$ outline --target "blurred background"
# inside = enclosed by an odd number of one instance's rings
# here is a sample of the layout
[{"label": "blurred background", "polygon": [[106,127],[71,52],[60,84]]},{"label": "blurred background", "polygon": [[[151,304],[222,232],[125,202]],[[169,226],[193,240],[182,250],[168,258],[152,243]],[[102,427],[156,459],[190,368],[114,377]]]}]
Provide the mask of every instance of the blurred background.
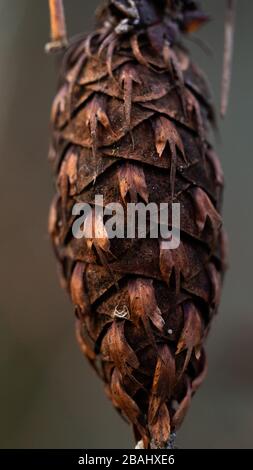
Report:
[{"label": "blurred background", "polygon": [[[47,212],[54,188],[50,167],[47,161],[50,105],[55,91],[57,72],[54,58],[44,55],[44,46],[49,36],[49,20],[46,0],[0,0],[0,161],[1,181],[0,187],[1,217],[0,247],[1,252],[0,315],[0,448],[133,448],[131,430],[121,420],[105,397],[102,385],[81,355],[75,342],[73,310],[68,299],[59,286],[54,259],[47,233]],[[253,448],[253,327],[252,286],[253,247],[252,188],[253,161],[252,156],[252,90],[253,76],[252,41],[253,1],[242,0],[238,3],[237,28],[232,90],[229,111],[225,121],[221,126],[222,142],[217,144],[226,176],[224,216],[230,240],[230,269],[227,275],[220,313],[215,322],[208,342],[209,372],[207,380],[196,396],[184,425],[178,436],[178,447],[183,448]],[[206,71],[213,86],[216,104],[219,98],[223,40],[224,0],[208,0],[202,2],[214,20],[199,34],[214,50],[214,57],[206,57],[200,49],[189,43],[193,54]],[[93,12],[99,1],[65,0],[69,35],[91,29],[93,24]]]}]

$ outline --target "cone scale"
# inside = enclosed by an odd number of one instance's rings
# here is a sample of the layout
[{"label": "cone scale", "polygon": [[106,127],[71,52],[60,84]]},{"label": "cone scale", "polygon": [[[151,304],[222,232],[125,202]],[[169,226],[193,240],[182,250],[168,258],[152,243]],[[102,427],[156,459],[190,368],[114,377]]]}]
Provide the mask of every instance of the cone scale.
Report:
[{"label": "cone scale", "polygon": [[[104,2],[97,15],[97,29],[91,35],[80,37],[68,47],[63,59],[58,92],[53,104],[51,117],[52,131],[50,158],[56,178],[56,193],[50,211],[49,228],[63,286],[69,292],[75,308],[77,338],[82,351],[105,384],[106,393],[122,416],[132,425],[136,442],[141,440],[145,448],[165,448],[183,422],[193,396],[206,376],[206,360],[204,345],[213,318],[217,311],[226,263],[226,243],[220,214],[223,188],[223,175],[219,160],[208,139],[210,127],[214,124],[214,113],[209,90],[202,73],[191,61],[188,52],[182,44],[183,36],[197,29],[207,18],[193,1],[115,1]],[[176,250],[164,250],[160,238],[109,239],[104,226],[105,220],[95,217],[95,195],[102,195],[104,204],[119,203],[126,211],[128,203],[181,203],[181,242]],[[72,227],[75,220],[72,210],[76,203],[89,203],[94,210],[90,223],[99,226],[100,236],[78,239],[73,236]]]}]

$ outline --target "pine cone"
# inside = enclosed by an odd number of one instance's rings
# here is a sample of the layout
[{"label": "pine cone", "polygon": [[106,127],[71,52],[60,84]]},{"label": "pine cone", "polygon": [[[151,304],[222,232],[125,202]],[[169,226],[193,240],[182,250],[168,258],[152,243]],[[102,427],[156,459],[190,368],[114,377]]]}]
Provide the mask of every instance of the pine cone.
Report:
[{"label": "pine cone", "polygon": [[[57,190],[50,213],[49,228],[60,270],[62,283],[70,294],[76,311],[77,337],[83,352],[105,384],[106,391],[116,409],[133,425],[136,440],[142,439],[145,448],[165,448],[171,434],[179,428],[190,405],[192,397],[204,379],[206,372],[206,361],[203,345],[220,301],[221,286],[226,263],[226,245],[220,213],[223,185],[223,174],[218,158],[207,139],[209,128],[215,119],[209,90],[201,72],[191,61],[181,41],[183,35],[195,29],[207,19],[193,1],[138,0],[133,2],[110,0],[99,10],[97,30],[89,36],[79,38],[68,49],[63,60],[59,89],[52,108],[52,141],[50,156],[56,176]],[[163,250],[160,238],[109,239],[104,225],[105,220],[92,215],[85,225],[96,224],[101,236],[78,239],[72,235],[72,226],[76,217],[71,213],[75,203],[87,203],[94,207],[95,195],[103,195],[104,204],[121,203],[126,211],[127,203],[181,203],[181,243],[176,250]]]}]

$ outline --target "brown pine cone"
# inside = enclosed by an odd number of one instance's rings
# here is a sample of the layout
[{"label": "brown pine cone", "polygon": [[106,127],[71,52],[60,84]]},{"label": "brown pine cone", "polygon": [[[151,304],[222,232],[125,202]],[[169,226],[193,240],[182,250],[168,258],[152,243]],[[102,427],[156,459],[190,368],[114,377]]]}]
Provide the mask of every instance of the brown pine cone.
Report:
[{"label": "brown pine cone", "polygon": [[[116,409],[133,425],[136,441],[142,438],[145,448],[165,448],[171,434],[179,428],[190,405],[192,397],[204,379],[206,372],[206,361],[203,345],[220,301],[221,285],[226,262],[225,258],[226,246],[220,213],[223,185],[223,173],[217,156],[208,141],[208,129],[214,122],[214,113],[208,88],[201,72],[191,61],[187,51],[181,44],[182,36],[195,29],[207,19],[193,1],[108,0],[99,11],[97,29],[92,35],[80,38],[71,45],[64,56],[59,89],[52,108],[52,141],[50,156],[56,175],[57,191],[50,213],[49,228],[61,274],[62,285],[69,291],[76,311],[77,337],[82,350],[105,384],[107,393]],[[71,229],[77,216],[71,214],[75,203],[89,203],[94,209],[95,195],[103,195],[103,204],[120,203],[126,212],[127,203],[181,203],[181,243],[176,250],[163,250],[161,238],[108,238],[103,219],[93,214],[85,225],[93,224],[99,228],[99,237],[75,239]],[[167,226],[172,227],[170,217]]]}]

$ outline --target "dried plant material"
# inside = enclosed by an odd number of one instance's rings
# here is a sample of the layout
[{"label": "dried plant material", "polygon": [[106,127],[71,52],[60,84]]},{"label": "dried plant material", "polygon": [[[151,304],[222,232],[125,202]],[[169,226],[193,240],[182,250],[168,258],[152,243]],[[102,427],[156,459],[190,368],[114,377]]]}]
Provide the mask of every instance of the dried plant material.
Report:
[{"label": "dried plant material", "polygon": [[126,197],[129,192],[131,202],[138,202],[138,195],[148,204],[149,196],[148,191],[146,183],[145,176],[143,169],[132,163],[128,163],[120,167],[118,174],[120,191],[120,193],[122,198],[125,203],[126,201]]},{"label": "dried plant material", "polygon": [[195,218],[196,224],[200,232],[202,232],[206,225],[208,219],[211,224],[216,238],[220,232],[222,222],[221,217],[215,208],[212,202],[206,193],[200,188],[195,188],[197,189],[192,190],[193,199],[195,204],[196,210],[196,216]]},{"label": "dried plant material", "polygon": [[165,403],[168,402],[173,393],[174,388],[175,384],[176,375],[175,370],[175,359],[167,345],[163,345],[158,347],[158,357],[154,375],[150,398],[149,403],[149,408],[148,413],[149,421],[152,425],[158,421],[159,414]]},{"label": "dried plant material", "polygon": [[160,248],[160,263],[159,265],[162,278],[168,285],[171,285],[171,279],[173,275],[174,281],[177,293],[180,291],[181,283],[183,286],[183,282],[195,276],[202,268],[202,264],[207,257],[204,252],[199,251],[198,255],[197,257],[195,251],[191,245],[188,241],[182,241],[177,249],[173,250],[164,249],[161,243]]},{"label": "dried plant material", "polygon": [[138,279],[129,282],[129,294],[131,309],[132,317],[133,321],[137,323],[141,322],[145,325],[147,325],[149,319],[158,330],[163,331],[164,323],[161,312],[158,306],[155,298],[155,294],[151,280]]},{"label": "dried plant material", "polygon": [[[133,427],[136,441],[141,441],[144,448],[167,448],[184,419],[194,394],[205,378],[207,368],[204,344],[212,319],[218,308],[227,260],[226,240],[220,215],[224,178],[218,157],[209,143],[208,128],[216,122],[208,86],[201,71],[192,63],[188,53],[181,45],[180,36],[196,29],[208,19],[194,2],[142,0],[138,1],[108,0],[99,11],[96,31],[89,36],[78,38],[67,50],[63,63],[59,91],[54,101],[51,115],[53,134],[50,154],[56,174],[57,192],[50,211],[49,229],[61,274],[61,281],[70,293],[77,315],[77,338],[82,351],[104,382],[106,393],[116,408]],[[95,195],[103,195],[102,207],[112,203],[120,204],[126,220],[128,203],[155,204],[178,202],[181,210],[181,240],[176,250],[164,249],[162,237],[152,238],[150,228],[145,231],[147,238],[131,238],[110,238],[106,216],[96,211]],[[76,202],[89,204],[92,209],[81,227],[85,238],[75,239],[71,230],[74,219],[72,208]],[[159,211],[156,226],[171,230],[172,214],[164,222]]]},{"label": "dried plant material", "polygon": [[187,380],[187,384],[186,393],[182,401],[179,403],[174,415],[173,416],[172,424],[174,429],[176,430],[180,428],[186,415],[191,403],[192,393],[191,385],[189,380]]},{"label": "dried plant material", "polygon": [[225,25],[225,41],[224,50],[223,73],[222,83],[221,102],[221,116],[224,117],[226,113],[228,105],[229,96],[231,81],[231,74],[233,54],[234,42],[235,17],[236,15],[236,0],[227,0],[227,7]]},{"label": "dried plant material", "polygon": [[49,0],[50,17],[51,27],[51,42],[46,45],[46,52],[50,52],[59,50],[67,46],[67,38],[65,18],[63,3],[63,0]]},{"label": "dried plant material", "polygon": [[173,200],[174,195],[175,185],[176,169],[177,163],[177,150],[178,148],[185,160],[184,146],[180,136],[176,128],[172,122],[164,117],[161,117],[156,120],[155,125],[155,135],[156,149],[160,158],[162,156],[167,144],[169,145],[171,155],[170,172],[171,196]]},{"label": "dried plant material", "polygon": [[118,322],[113,322],[106,335],[103,341],[103,352],[109,361],[113,362],[117,368],[120,372],[120,373],[129,375],[131,378],[133,370],[137,370],[139,366],[139,362],[137,356],[125,340],[125,332],[124,330],[125,326],[123,321],[116,321]]},{"label": "dried plant material", "polygon": [[126,64],[124,68],[122,70],[120,76],[120,81],[123,92],[124,101],[125,115],[126,129],[129,130],[131,125],[131,119],[132,99],[133,89],[134,83],[141,85],[141,80],[138,74],[133,65]]},{"label": "dried plant material", "polygon": [[197,310],[193,303],[184,303],[184,327],[177,346],[176,355],[180,354],[182,351],[186,351],[186,355],[183,367],[183,372],[184,372],[190,360],[193,350],[195,355],[198,360],[200,356],[200,352],[202,337],[202,333],[203,329],[201,319]]},{"label": "dried plant material", "polygon": [[141,435],[145,436],[145,430],[140,423],[141,419],[141,411],[136,403],[129,395],[124,389],[122,385],[122,378],[120,373],[115,367],[111,379],[111,389],[112,399],[115,405],[123,414],[129,421],[129,422],[134,424]]},{"label": "dried plant material", "polygon": [[98,247],[105,252],[109,252],[110,247],[110,243],[106,229],[104,225],[102,214],[98,213],[94,210],[95,211],[90,211],[85,220],[83,225],[83,229],[84,237],[87,241],[89,248],[92,248],[93,246]]},{"label": "dried plant material", "polygon": [[169,412],[167,407],[164,403],[160,408],[156,417],[155,421],[150,423],[149,430],[152,437],[150,447],[154,449],[163,449],[167,447],[170,437],[171,428],[170,423],[170,417]]},{"label": "dried plant material", "polygon": [[83,313],[87,313],[87,312],[89,308],[89,302],[87,296],[85,292],[84,283],[85,270],[85,266],[82,262],[78,262],[75,267],[71,277],[70,286],[70,288],[71,298],[74,305],[76,307]]}]

